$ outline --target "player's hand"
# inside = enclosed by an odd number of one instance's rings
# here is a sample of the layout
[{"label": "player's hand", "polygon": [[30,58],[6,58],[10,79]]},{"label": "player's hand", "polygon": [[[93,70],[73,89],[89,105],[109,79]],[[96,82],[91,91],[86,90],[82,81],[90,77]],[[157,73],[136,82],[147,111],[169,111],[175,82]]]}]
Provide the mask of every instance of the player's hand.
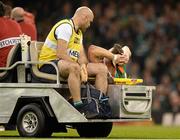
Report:
[{"label": "player's hand", "polygon": [[125,54],[121,54],[120,56],[120,54],[116,54],[116,56],[115,54],[112,62],[114,66],[119,65],[123,65],[128,63],[129,59],[129,55]]},{"label": "player's hand", "polygon": [[128,46],[125,46],[122,48],[123,52],[124,53],[120,54],[118,65],[123,65],[128,63],[131,55],[131,52]]},{"label": "player's hand", "polygon": [[87,82],[88,78],[87,67],[85,64],[82,64],[81,67],[80,76],[81,74],[81,82]]},{"label": "player's hand", "polygon": [[131,52],[128,46],[123,46],[122,51],[123,49],[123,54],[127,55],[124,57],[128,58],[128,61],[131,56]]},{"label": "player's hand", "polygon": [[112,62],[115,67],[117,63],[118,65],[120,58],[120,54],[114,54],[113,57]]},{"label": "player's hand", "polygon": [[122,54],[120,57],[118,64],[119,65],[123,65],[128,63],[129,59],[129,55],[125,54]]}]

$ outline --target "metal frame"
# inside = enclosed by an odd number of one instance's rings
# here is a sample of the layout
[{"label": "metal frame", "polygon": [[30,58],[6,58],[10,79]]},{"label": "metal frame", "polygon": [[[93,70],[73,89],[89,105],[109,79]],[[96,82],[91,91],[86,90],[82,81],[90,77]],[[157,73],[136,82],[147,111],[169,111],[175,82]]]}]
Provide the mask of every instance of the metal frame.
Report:
[{"label": "metal frame", "polygon": [[[19,61],[15,63],[9,67],[1,67],[0,70],[11,70],[18,66],[19,65],[23,65],[24,69],[24,71],[22,70],[21,72],[25,74],[25,68],[26,70],[25,65],[36,64],[49,64],[53,65],[54,69],[55,68],[57,74],[56,78],[57,76],[56,83],[58,85],[60,85],[60,78],[59,71],[56,65],[52,62],[47,62],[33,61]],[[22,75],[21,75],[17,78],[20,79],[18,78],[22,79],[22,77],[26,78]],[[21,80],[24,82],[25,82],[25,80]]]},{"label": "metal frame", "polygon": [[[15,107],[17,102],[18,98],[23,97],[29,96],[38,97],[45,96],[49,97],[49,102],[59,123],[72,123],[93,122],[113,122],[130,121],[151,120],[151,114],[150,110],[151,108],[143,114],[132,113],[126,112],[122,112],[124,108],[122,104],[123,100],[122,96],[118,96],[123,94],[122,92],[124,88],[128,87],[129,86],[114,85],[110,85],[108,91],[109,97],[110,95],[110,100],[113,95],[117,96],[116,97],[115,101],[111,102],[111,106],[115,108],[116,113],[117,115],[120,111],[119,118],[115,117],[115,119],[106,119],[108,120],[100,119],[96,119],[88,120],[69,103],[61,94],[61,93],[57,92],[54,88],[62,88],[67,89],[68,87],[67,85],[49,84],[39,84],[19,83],[15,84],[7,83],[5,87],[5,83],[1,83],[0,86],[0,123],[8,123]],[[110,92],[111,88],[112,88],[116,89],[114,91]],[[153,90],[153,87],[149,87],[147,88]],[[124,116],[121,116],[121,113],[124,113]],[[120,91],[117,94],[116,90]],[[129,88],[133,87],[134,89],[134,86],[130,86]]]},{"label": "metal frame", "polygon": [[[131,86],[125,85],[108,85],[108,94],[110,97],[110,104],[112,108],[114,115],[114,119],[96,119],[88,120],[67,101],[62,95],[63,90],[68,88],[67,84],[60,84],[60,77],[58,69],[56,65],[52,62],[47,62],[27,61],[27,58],[23,57],[23,61],[19,61],[7,68],[7,67],[0,68],[0,70],[11,70],[18,66],[17,75],[18,73],[18,83],[0,83],[0,124],[8,123],[12,115],[17,102],[19,98],[29,96],[38,97],[45,96],[49,97],[49,102],[56,117],[58,123],[71,123],[94,122],[113,122],[130,121],[151,120],[151,113],[152,95],[152,91],[156,88],[152,86],[145,86],[135,85]],[[49,64],[53,65],[56,70],[57,75],[56,76],[56,83],[26,83],[26,68],[32,64]],[[139,102],[136,105],[136,100],[147,102],[149,102],[146,110],[142,111],[133,110],[129,112],[127,106],[123,100],[128,100],[131,105],[131,101],[136,106]],[[138,93],[146,93],[146,97],[134,97],[136,96],[126,97],[127,91],[131,93],[133,92]],[[27,55],[27,49],[25,52],[22,51],[26,57]],[[23,46],[26,50],[28,46]],[[61,91],[56,90],[61,88]]]}]

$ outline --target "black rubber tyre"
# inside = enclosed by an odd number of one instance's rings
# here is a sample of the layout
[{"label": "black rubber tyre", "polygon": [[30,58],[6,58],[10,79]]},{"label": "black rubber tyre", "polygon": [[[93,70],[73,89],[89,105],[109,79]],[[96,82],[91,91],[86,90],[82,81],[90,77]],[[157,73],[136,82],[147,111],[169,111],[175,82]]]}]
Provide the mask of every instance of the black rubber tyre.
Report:
[{"label": "black rubber tyre", "polygon": [[21,108],[18,114],[17,119],[17,128],[20,135],[20,136],[27,137],[50,137],[52,133],[51,129],[49,128],[48,127],[48,121],[47,121],[44,113],[41,108],[38,104],[32,103],[34,104],[29,104]]},{"label": "black rubber tyre", "polygon": [[81,137],[107,137],[110,133],[112,129],[112,122],[99,122],[97,123],[83,123],[77,124],[76,128],[78,133],[80,136]]}]

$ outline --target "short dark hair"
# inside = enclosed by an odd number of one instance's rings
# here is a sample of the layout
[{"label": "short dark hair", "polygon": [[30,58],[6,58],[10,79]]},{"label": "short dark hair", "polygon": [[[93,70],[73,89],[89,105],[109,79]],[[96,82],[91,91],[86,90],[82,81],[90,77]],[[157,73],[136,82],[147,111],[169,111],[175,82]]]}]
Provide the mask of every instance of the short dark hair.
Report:
[{"label": "short dark hair", "polygon": [[0,17],[4,16],[5,14],[5,4],[4,3],[0,1]]}]

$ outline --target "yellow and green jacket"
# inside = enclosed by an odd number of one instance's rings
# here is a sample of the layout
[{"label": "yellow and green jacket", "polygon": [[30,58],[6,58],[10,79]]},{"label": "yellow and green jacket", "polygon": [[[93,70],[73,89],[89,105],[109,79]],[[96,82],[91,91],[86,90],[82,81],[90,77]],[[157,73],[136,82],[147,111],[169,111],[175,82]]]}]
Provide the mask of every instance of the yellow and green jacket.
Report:
[{"label": "yellow and green jacket", "polygon": [[63,24],[70,24],[72,28],[72,34],[68,43],[67,54],[73,59],[71,60],[77,61],[79,57],[80,53],[80,50],[82,46],[83,48],[82,43],[83,35],[81,30],[80,29],[76,32],[72,21],[70,20],[72,19],[65,19],[56,23],[53,27],[48,35],[44,44],[42,47],[42,48],[39,55],[39,61],[43,61],[47,62],[53,60],[57,60],[59,59],[56,54],[57,48],[57,41],[55,33],[56,28]]}]

